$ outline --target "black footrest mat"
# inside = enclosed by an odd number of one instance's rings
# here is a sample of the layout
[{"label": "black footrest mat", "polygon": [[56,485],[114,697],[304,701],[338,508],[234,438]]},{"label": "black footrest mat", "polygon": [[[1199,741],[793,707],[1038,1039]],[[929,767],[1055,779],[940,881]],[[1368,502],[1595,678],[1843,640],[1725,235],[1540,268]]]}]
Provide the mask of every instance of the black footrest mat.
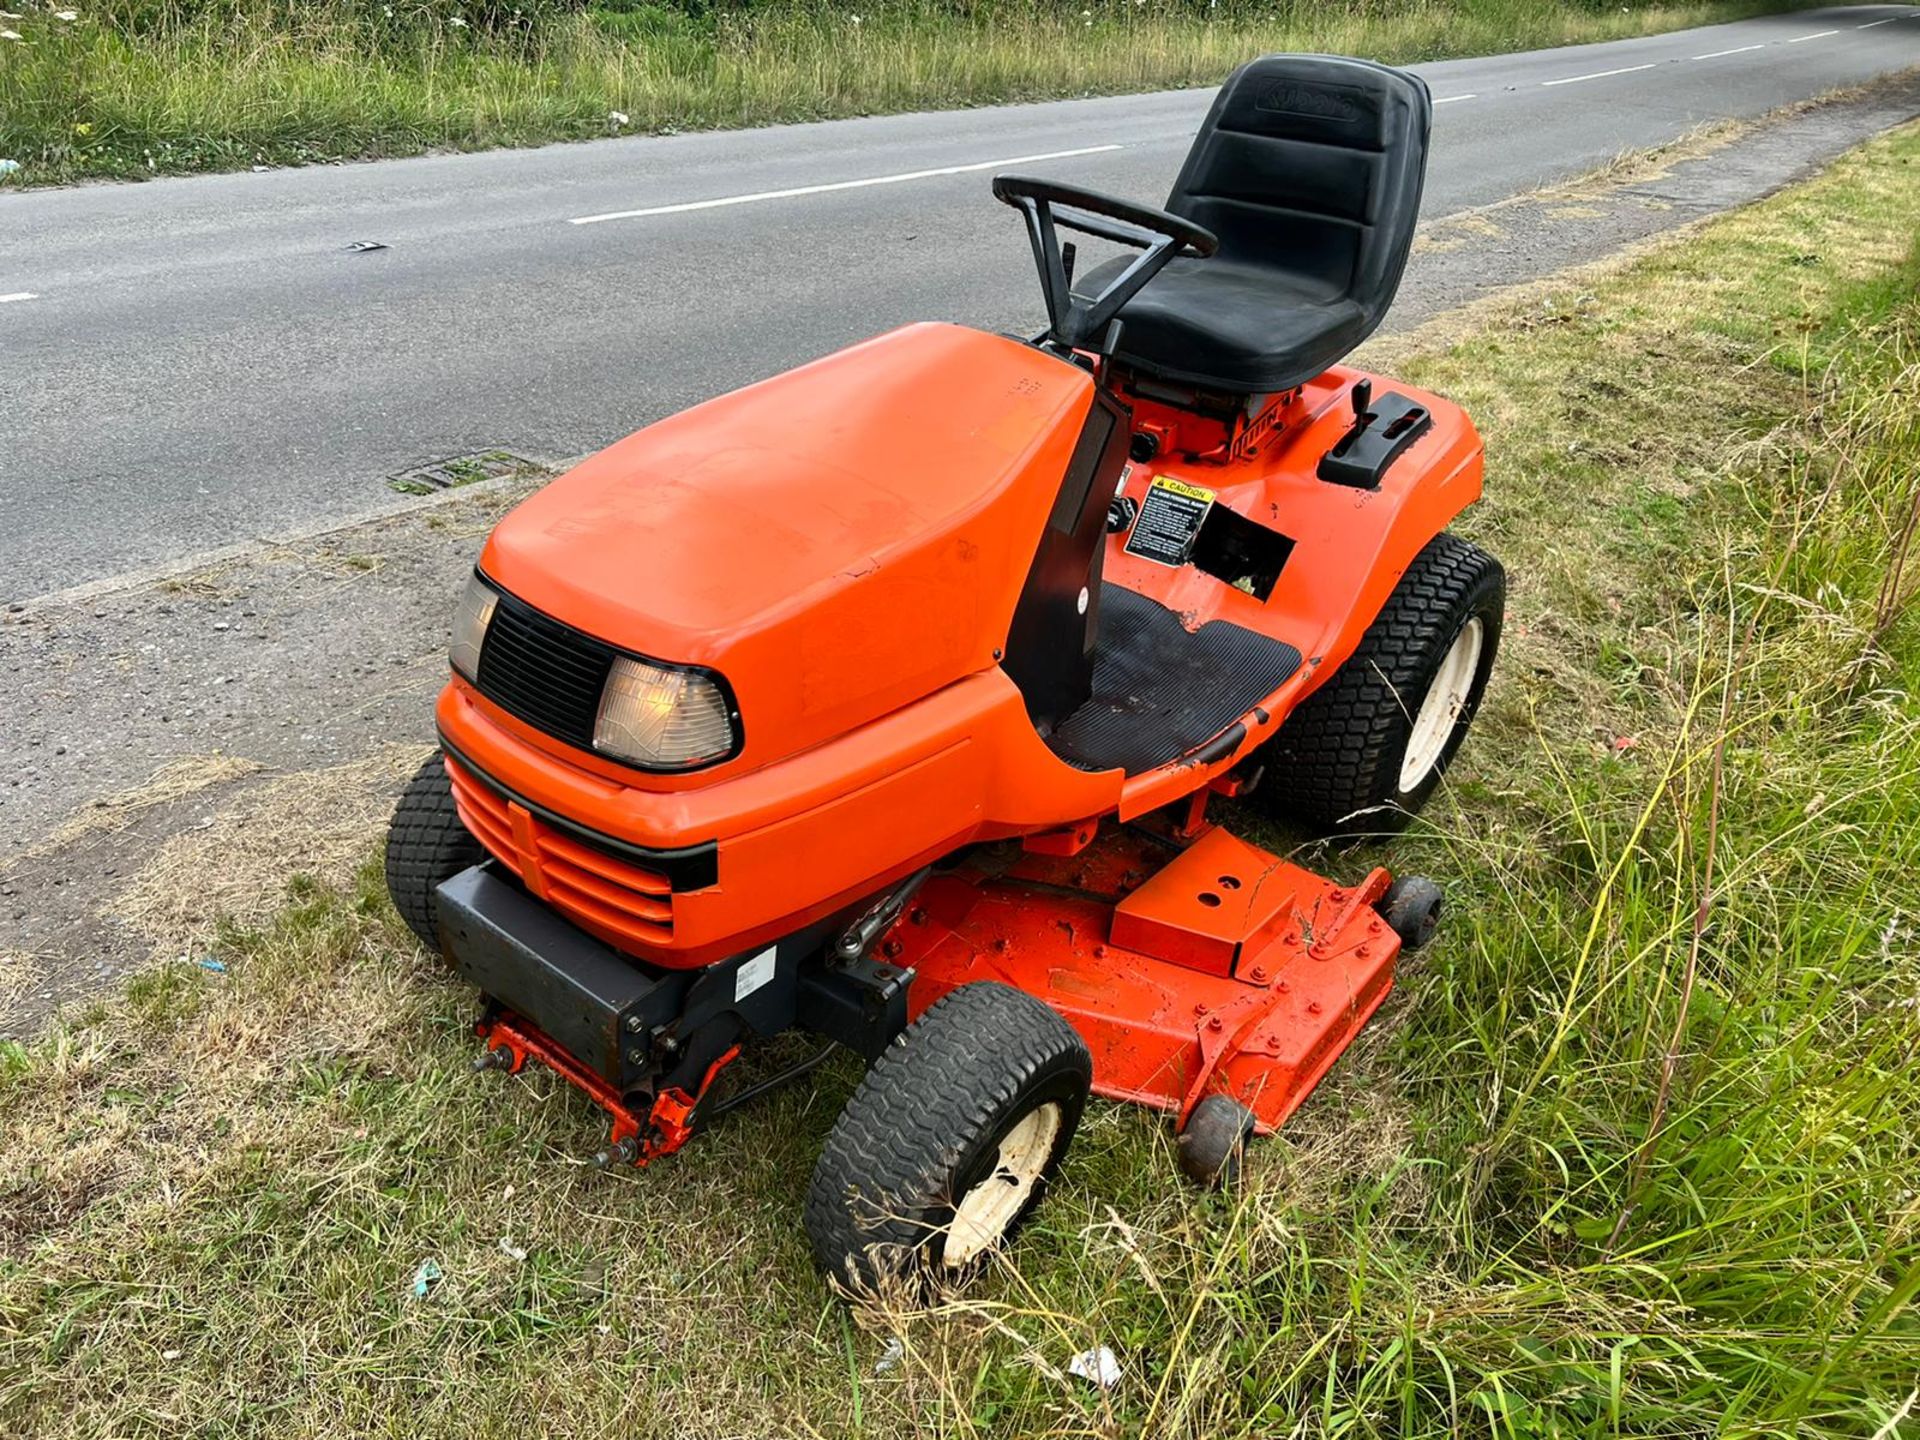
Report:
[{"label": "black footrest mat", "polygon": [[1047,743],[1059,757],[1084,770],[1120,769],[1132,775],[1161,766],[1205,744],[1261,702],[1294,673],[1303,658],[1293,646],[1219,619],[1189,633],[1173,611],[1138,593],[1108,583],[1101,592],[1092,698],[1059,725]]}]

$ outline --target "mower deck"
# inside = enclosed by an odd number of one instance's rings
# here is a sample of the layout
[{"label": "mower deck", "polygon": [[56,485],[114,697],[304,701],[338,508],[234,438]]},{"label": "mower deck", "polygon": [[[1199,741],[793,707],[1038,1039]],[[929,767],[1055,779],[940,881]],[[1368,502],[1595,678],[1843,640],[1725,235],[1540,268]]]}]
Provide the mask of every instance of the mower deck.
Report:
[{"label": "mower deck", "polygon": [[879,948],[889,963],[917,970],[910,1003],[916,1015],[957,986],[986,979],[1005,982],[1044,1001],[1074,1025],[1092,1051],[1094,1092],[1174,1112],[1182,1123],[1206,1094],[1225,1092],[1252,1111],[1263,1134],[1282,1125],[1389,993],[1402,941],[1373,908],[1388,887],[1388,873],[1377,868],[1357,887],[1339,886],[1215,828],[1207,828],[1182,851],[1136,830],[1115,830],[1068,856],[1024,852],[1003,869],[976,858],[929,878]]}]

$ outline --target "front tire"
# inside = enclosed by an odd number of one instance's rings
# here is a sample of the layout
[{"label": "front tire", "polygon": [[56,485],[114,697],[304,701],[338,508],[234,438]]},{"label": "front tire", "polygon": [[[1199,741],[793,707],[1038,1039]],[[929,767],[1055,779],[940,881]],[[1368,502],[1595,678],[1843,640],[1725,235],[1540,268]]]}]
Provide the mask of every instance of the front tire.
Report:
[{"label": "front tire", "polygon": [[1249,796],[1263,810],[1322,831],[1380,833],[1400,830],[1430,797],[1465,736],[1484,694],[1497,651],[1504,616],[1505,574],[1499,562],[1485,550],[1442,532],[1417,555],[1351,657],[1288,718],[1267,748],[1264,780]]},{"label": "front tire", "polygon": [[459,820],[442,755],[436,753],[423,764],[401,795],[389,825],[385,853],[385,876],[389,895],[397,911],[425,947],[438,954],[441,950],[435,893],[441,883],[486,858],[484,850]]},{"label": "front tire", "polygon": [[812,1178],[804,1213],[816,1258],[822,1269],[858,1292],[872,1292],[891,1279],[964,1281],[1013,1236],[1040,1201],[1077,1128],[1091,1083],[1091,1056],[1078,1034],[1047,1005],[998,982],[961,986],[934,1004],[876,1061],[835,1123]]}]

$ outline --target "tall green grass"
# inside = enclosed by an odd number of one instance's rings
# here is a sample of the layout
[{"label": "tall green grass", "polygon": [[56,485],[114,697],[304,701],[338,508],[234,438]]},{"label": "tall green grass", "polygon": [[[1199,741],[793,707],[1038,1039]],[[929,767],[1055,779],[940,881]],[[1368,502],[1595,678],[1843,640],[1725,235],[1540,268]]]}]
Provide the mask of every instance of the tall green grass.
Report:
[{"label": "tall green grass", "polygon": [[[226,975],[167,965],[0,1067],[0,1433],[45,1436],[180,1434],[1106,1436],[1907,1436],[1920,1424],[1920,727],[1920,574],[1913,557],[1920,475],[1920,125],[1850,155],[1831,174],[1708,227],[1611,277],[1547,287],[1404,373],[1465,403],[1487,438],[1488,494],[1465,528],[1507,560],[1514,584],[1498,681],[1443,794],[1416,830],[1384,849],[1305,854],[1335,875],[1383,862],[1443,878],[1450,910],[1434,945],[1403,963],[1397,993],[1280,1137],[1254,1146],[1242,1194],[1198,1196],[1179,1181],[1163,1119],[1126,1106],[1092,1105],[1062,1179],[1005,1265],[968,1293],[916,1311],[845,1311],[812,1272],[797,1215],[809,1165],[854,1076],[847,1066],[744,1110],[669,1162],[629,1177],[593,1177],[578,1160],[599,1134],[586,1105],[550,1079],[467,1081],[469,997],[433,975],[367,875],[343,896],[299,886],[277,925],[225,941]],[[1065,1373],[1076,1351],[1112,1347],[1124,1378],[1105,1392]],[[447,1278],[419,1300],[409,1282],[428,1257]]]},{"label": "tall green grass", "polygon": [[626,4],[585,9],[545,0],[523,6],[444,0],[311,0],[73,0],[76,21],[57,20],[55,0],[20,0],[19,42],[0,41],[0,156],[21,162],[12,185],[476,148],[696,127],[728,126],[1212,83],[1261,50],[1318,49],[1404,61],[1614,38],[1782,8],[1778,0],[1656,0],[1542,4],[1518,0],[1093,0],[778,0],[758,5]]}]

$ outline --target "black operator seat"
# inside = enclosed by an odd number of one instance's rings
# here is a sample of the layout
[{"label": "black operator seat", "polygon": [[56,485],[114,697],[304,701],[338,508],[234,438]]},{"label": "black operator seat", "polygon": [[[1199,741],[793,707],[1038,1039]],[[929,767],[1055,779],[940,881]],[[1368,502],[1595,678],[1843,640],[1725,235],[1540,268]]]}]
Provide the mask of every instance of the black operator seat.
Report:
[{"label": "black operator seat", "polygon": [[[1225,83],[1198,134],[1164,208],[1215,231],[1221,244],[1213,258],[1175,258],[1118,313],[1124,325],[1114,360],[1149,377],[1217,391],[1262,394],[1290,389],[1317,376],[1359,344],[1382,321],[1402,276],[1419,211],[1432,109],[1429,89],[1418,76],[1367,61],[1331,56],[1273,55],[1243,65]],[[1092,269],[1077,288],[1095,295],[1130,261],[1125,256]]]}]

